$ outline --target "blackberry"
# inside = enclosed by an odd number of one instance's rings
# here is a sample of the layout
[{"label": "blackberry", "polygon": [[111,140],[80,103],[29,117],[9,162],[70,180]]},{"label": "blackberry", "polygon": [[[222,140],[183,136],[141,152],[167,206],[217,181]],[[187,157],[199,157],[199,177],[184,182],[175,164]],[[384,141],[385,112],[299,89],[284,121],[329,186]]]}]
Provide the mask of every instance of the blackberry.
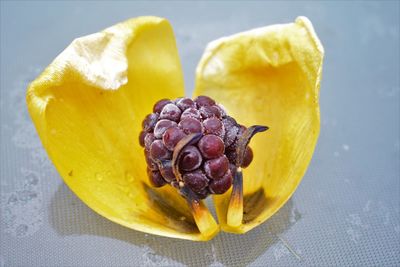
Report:
[{"label": "blackberry", "polygon": [[203,121],[204,129],[205,133],[208,134],[213,134],[218,136],[222,138],[224,138],[225,134],[225,128],[222,122],[219,118],[215,117],[210,117],[212,118],[208,118]]},{"label": "blackberry", "polygon": [[[139,143],[144,149],[150,183],[157,188],[167,184],[179,189],[184,188],[190,189],[199,200],[205,198],[210,194],[223,194],[231,187],[237,168],[237,151],[240,137],[246,131],[246,127],[237,123],[235,119],[227,115],[223,107],[207,96],[199,96],[193,100],[189,98],[180,98],[173,100],[163,99],[154,104],[153,113],[146,116],[142,123],[142,130],[139,137]],[[241,167],[247,167],[253,159],[253,152],[246,142],[246,150],[243,157]]]},{"label": "blackberry", "polygon": [[182,138],[186,136],[186,135],[182,130],[177,127],[170,127],[172,128],[168,128],[164,133],[162,139],[164,144],[167,148],[168,150],[173,151],[176,145]]},{"label": "blackberry", "polygon": [[196,133],[201,133],[204,131],[204,127],[202,123],[198,120],[194,118],[190,117],[184,117],[186,118],[181,118],[181,120],[178,125],[183,131],[183,132],[187,134]]},{"label": "blackberry", "polygon": [[164,106],[160,114],[160,118],[163,119],[165,119],[173,121],[179,121],[181,116],[181,111],[178,106],[177,106],[174,104],[168,104]]},{"label": "blackberry", "polygon": [[225,155],[221,155],[223,156],[217,158],[205,161],[204,166],[204,170],[208,177],[212,179],[217,179],[221,177],[225,174],[229,167],[229,161],[228,159]]},{"label": "blackberry", "polygon": [[207,159],[211,159],[216,158],[223,155],[224,151],[224,145],[223,140],[219,137],[215,135],[211,134],[207,135],[204,135],[200,140],[198,144],[198,146],[203,156]]}]

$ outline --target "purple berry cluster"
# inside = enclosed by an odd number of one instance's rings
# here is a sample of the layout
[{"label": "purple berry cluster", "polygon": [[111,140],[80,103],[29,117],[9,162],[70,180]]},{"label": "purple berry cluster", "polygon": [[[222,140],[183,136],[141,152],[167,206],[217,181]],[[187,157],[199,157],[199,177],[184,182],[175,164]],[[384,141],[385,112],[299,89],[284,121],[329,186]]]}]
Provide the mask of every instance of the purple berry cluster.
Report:
[{"label": "purple berry cluster", "polygon": [[[150,181],[156,187],[160,187],[168,183],[176,188],[187,186],[201,199],[205,198],[210,194],[223,194],[231,187],[236,168],[236,150],[239,138],[247,128],[237,123],[234,119],[226,114],[225,110],[212,99],[206,96],[199,96],[193,100],[189,98],[179,98],[175,100],[162,99],[154,105],[153,112],[145,117],[142,124],[143,129],[139,137],[140,144],[144,149],[145,158],[148,166],[147,170]],[[183,148],[178,164],[179,170],[182,175],[182,180],[180,184],[174,175],[172,163],[172,155],[179,141],[191,134],[201,134],[201,139],[197,142]],[[247,167],[253,159],[253,154],[251,148],[247,147],[242,165],[242,167]]]}]

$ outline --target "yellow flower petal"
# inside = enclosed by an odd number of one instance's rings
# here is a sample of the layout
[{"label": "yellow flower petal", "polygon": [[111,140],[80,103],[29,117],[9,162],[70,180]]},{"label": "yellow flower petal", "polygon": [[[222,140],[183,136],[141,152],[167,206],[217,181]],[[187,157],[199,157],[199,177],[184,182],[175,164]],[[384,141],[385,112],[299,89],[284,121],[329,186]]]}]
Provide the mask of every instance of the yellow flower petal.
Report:
[{"label": "yellow flower petal", "polygon": [[319,112],[319,90],[324,50],[316,35],[308,18],[298,17],[294,23],[264,27],[217,40],[209,44],[198,66],[195,95],[207,95],[214,98],[225,106],[230,114],[240,123],[248,126],[256,124],[269,126],[270,130],[255,137],[250,144],[254,152],[254,161],[244,172],[244,210],[243,223],[237,227],[228,226],[226,222],[227,207],[230,197],[230,192],[223,195],[214,197],[218,216],[222,229],[229,232],[242,233],[249,231],[272,216],[291,196],[300,182],[310,161],[318,138],[320,125]]},{"label": "yellow flower petal", "polygon": [[28,88],[27,101],[29,111],[45,148],[60,174],[71,189],[93,210],[113,221],[137,230],[160,235],[195,240],[207,240],[217,233],[200,234],[185,200],[171,187],[153,189],[148,185],[143,151],[138,142],[138,136],[141,129],[141,122],[156,101],[162,98],[174,98],[184,94],[182,73],[172,29],[166,20],[154,17],[142,17],[123,22],[100,32],[77,39],[64,51],[51,64]]}]

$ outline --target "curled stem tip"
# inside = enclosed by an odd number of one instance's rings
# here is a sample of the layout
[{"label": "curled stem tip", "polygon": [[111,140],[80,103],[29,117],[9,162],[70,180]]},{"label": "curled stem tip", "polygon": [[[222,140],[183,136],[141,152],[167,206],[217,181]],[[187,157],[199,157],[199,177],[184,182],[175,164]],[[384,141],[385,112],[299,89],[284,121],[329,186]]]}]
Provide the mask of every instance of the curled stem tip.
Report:
[{"label": "curled stem tip", "polygon": [[269,129],[267,126],[254,125],[245,130],[241,137],[239,138],[238,145],[236,151],[237,152],[236,165],[237,168],[241,166],[242,165],[245,154],[246,148],[249,143],[251,139],[256,133],[263,132]]},{"label": "curled stem tip", "polygon": [[233,183],[231,196],[228,208],[227,217],[227,224],[232,227],[238,227],[241,225],[243,218],[243,176],[241,166],[243,162],[247,146],[252,138],[256,133],[263,132],[269,129],[267,126],[254,125],[245,130],[242,136],[240,137],[236,151],[237,152],[236,165],[236,172]]},{"label": "curled stem tip", "polygon": [[179,167],[179,163],[180,159],[182,156],[182,152],[184,148],[197,142],[201,139],[202,135],[201,133],[195,133],[187,136],[180,140],[175,147],[173,153],[172,160],[172,164],[173,172],[178,182],[182,181],[182,175],[180,172]]}]

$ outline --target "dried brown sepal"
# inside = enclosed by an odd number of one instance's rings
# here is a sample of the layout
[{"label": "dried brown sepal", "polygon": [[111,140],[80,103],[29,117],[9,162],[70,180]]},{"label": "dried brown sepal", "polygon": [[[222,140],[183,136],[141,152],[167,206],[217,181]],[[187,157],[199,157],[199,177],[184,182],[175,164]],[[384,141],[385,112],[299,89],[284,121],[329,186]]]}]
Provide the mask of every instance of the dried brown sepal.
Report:
[{"label": "dried brown sepal", "polygon": [[246,129],[242,135],[239,139],[237,148],[236,149],[237,155],[236,162],[236,166],[237,168],[241,166],[242,165],[246,150],[246,148],[249,143],[251,139],[256,133],[263,132],[269,129],[269,127],[265,126],[255,125]]},{"label": "dried brown sepal", "polygon": [[227,224],[234,227],[238,227],[242,223],[243,217],[243,176],[241,168],[239,167],[236,172],[234,177],[231,196],[228,209],[227,216]]},{"label": "dried brown sepal", "polygon": [[188,146],[196,143],[200,140],[203,135],[200,133],[195,133],[187,136],[180,140],[176,145],[173,152],[172,161],[172,165],[174,174],[178,182],[179,182],[183,181],[182,176],[179,170],[179,163],[180,159],[182,156],[182,152],[184,148]]},{"label": "dried brown sepal", "polygon": [[248,145],[252,137],[257,133],[266,131],[269,128],[266,126],[254,125],[245,130],[245,131],[240,138],[238,144],[236,151],[237,152],[236,165],[236,173],[234,178],[230,200],[227,213],[227,224],[232,227],[237,227],[241,225],[243,218],[243,176],[241,167],[245,154],[247,145]]},{"label": "dried brown sepal", "polygon": [[197,196],[191,189],[185,186],[180,189],[180,193],[186,200],[191,210],[194,219],[199,230],[202,234],[209,235],[213,235],[220,229],[214,218],[211,214],[208,209],[205,205]]}]

